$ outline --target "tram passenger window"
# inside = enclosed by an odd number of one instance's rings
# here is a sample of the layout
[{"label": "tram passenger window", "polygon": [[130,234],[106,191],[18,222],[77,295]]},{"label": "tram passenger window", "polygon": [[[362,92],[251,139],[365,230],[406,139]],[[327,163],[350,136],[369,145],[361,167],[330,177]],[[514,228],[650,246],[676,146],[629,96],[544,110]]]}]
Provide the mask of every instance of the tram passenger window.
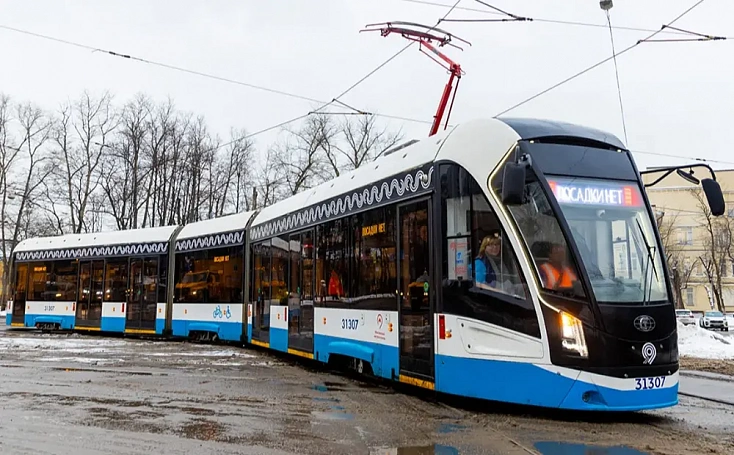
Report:
[{"label": "tram passenger window", "polygon": [[395,290],[397,285],[395,207],[383,207],[352,216],[352,243],[353,249],[351,270],[352,296],[349,307],[354,308],[389,311],[397,311],[397,302],[395,296]]},{"label": "tram passenger window", "polygon": [[33,300],[40,301],[76,301],[77,297],[78,261],[50,261],[41,263],[33,263],[32,266],[31,284],[32,288]]},{"label": "tram passenger window", "polygon": [[[243,248],[239,246],[180,253],[176,255],[175,302],[224,303],[241,303],[241,297],[243,260]],[[162,274],[160,281],[164,279]]]},{"label": "tram passenger window", "polygon": [[128,263],[128,259],[111,259],[107,261],[106,267],[105,288],[104,300],[111,302],[125,302],[128,282],[127,273]]},{"label": "tram passenger window", "polygon": [[288,305],[288,291],[287,286],[289,262],[290,248],[288,237],[276,237],[271,239],[272,245],[271,280],[272,303],[278,305]]},{"label": "tram passenger window", "polygon": [[488,201],[483,190],[472,176],[459,165],[442,165],[440,171],[442,203],[441,213],[442,231],[446,233],[442,240],[443,303],[445,312],[478,319],[536,337],[540,337],[540,329],[534,305],[528,294],[525,280],[510,242],[506,239],[498,218]]},{"label": "tram passenger window", "polygon": [[323,224],[318,230],[317,273],[318,301],[321,306],[334,307],[341,307],[349,297],[349,265],[348,258],[350,254],[348,250],[349,226],[348,219],[339,219]]},{"label": "tram passenger window", "polygon": [[485,288],[523,298],[527,297],[526,290],[521,278],[516,258],[512,251],[512,247],[503,234],[498,219],[485,197],[473,197],[472,222],[472,230],[474,242],[477,246],[477,253],[473,261],[473,274],[476,287]]}]

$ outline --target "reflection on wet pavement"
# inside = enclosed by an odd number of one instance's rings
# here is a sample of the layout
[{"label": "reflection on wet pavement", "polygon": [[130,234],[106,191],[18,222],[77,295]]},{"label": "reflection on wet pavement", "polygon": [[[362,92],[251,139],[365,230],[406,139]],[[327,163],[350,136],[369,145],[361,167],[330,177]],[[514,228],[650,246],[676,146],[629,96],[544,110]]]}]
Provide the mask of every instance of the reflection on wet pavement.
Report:
[{"label": "reflection on wet pavement", "polygon": [[[178,455],[193,453],[291,455],[459,455],[566,455],[640,455],[646,453],[626,447],[645,442],[640,448],[656,454],[697,455],[704,453],[732,453],[732,408],[683,396],[679,407],[624,417],[547,418],[527,411],[507,413],[448,398],[437,400],[435,395],[399,389],[378,381],[362,381],[334,374],[329,368],[295,365],[282,358],[247,349],[180,342],[156,342],[133,339],[113,339],[73,335],[48,336],[35,333],[11,333],[0,330],[0,375],[2,408],[0,454],[14,453],[143,455],[162,452]],[[586,441],[592,445],[558,443],[564,441]],[[62,435],[57,422],[64,422]]]},{"label": "reflection on wet pavement", "polygon": [[372,450],[369,455],[459,455],[460,452],[454,447],[444,445],[434,444],[435,445],[403,447],[396,448]]},{"label": "reflection on wet pavement", "polygon": [[464,425],[448,423],[441,423],[438,429],[438,433],[452,433],[466,429],[467,427]]},{"label": "reflection on wet pavement", "polygon": [[534,447],[543,455],[650,455],[649,453],[641,451],[624,446],[609,447],[595,446],[584,444],[579,444],[556,442],[537,442]]}]

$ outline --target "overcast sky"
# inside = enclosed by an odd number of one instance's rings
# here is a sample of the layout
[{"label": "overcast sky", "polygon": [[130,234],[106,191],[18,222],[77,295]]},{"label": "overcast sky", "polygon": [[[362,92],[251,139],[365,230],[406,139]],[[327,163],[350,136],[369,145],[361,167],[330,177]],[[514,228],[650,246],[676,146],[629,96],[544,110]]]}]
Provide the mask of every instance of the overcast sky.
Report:
[{"label": "overcast sky", "polygon": [[[278,0],[264,1],[118,0],[110,1],[0,0],[0,24],[318,99],[329,101],[407,44],[401,37],[358,32],[365,24],[398,19],[431,25],[448,11],[454,0],[428,0],[445,6],[433,6],[398,0]],[[231,126],[257,131],[305,113],[315,107],[312,103],[133,61],[0,29],[0,90],[18,100],[30,100],[50,109],[87,89],[98,93],[108,88],[121,103],[141,91],[160,101],[171,95],[180,109],[204,115],[214,132],[226,137]],[[618,58],[630,149],[641,151],[721,160],[717,167],[734,168],[733,148],[727,138],[734,124],[734,40],[709,42],[642,44]],[[444,48],[465,69],[452,116],[452,123],[480,117],[491,117],[522,100],[611,55],[609,29],[536,22],[503,23],[443,23],[441,27],[473,43],[463,51]],[[430,121],[447,78],[447,73],[413,46],[346,96],[342,101],[365,110]],[[613,63],[608,63],[506,115],[558,119],[608,130],[623,138]],[[491,4],[517,14],[534,18],[607,24],[598,0],[496,0]],[[694,4],[697,0],[616,0],[611,15],[613,25],[657,30]],[[734,1],[706,0],[674,26],[706,34],[734,36]],[[449,19],[497,17],[461,7],[490,11],[473,0],[462,0]],[[614,30],[615,45],[619,52],[650,32]],[[425,138],[430,125],[391,120],[390,124],[403,127],[408,137]],[[680,160],[636,154],[639,167],[675,163]],[[255,138],[261,149],[274,139],[273,133]]]}]

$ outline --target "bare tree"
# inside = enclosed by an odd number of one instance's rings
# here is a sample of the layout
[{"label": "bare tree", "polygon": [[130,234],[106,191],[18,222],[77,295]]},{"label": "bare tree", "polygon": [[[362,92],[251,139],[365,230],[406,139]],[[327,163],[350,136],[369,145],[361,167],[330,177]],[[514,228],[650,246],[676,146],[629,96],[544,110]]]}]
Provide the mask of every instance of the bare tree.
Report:
[{"label": "bare tree", "polygon": [[329,142],[333,136],[328,115],[314,115],[309,117],[299,129],[287,129],[285,139],[271,148],[272,158],[284,185],[290,195],[294,195],[306,189],[310,188],[330,178],[328,161],[324,155],[324,149],[328,147]]},{"label": "bare tree", "polygon": [[[7,266],[7,261],[16,245],[23,237],[25,224],[23,222],[35,197],[35,193],[47,177],[50,171],[39,172],[39,169],[47,158],[43,148],[49,138],[51,122],[47,115],[38,107],[28,103],[16,106],[16,119],[20,136],[17,147],[9,144],[10,104],[7,97],[0,97],[0,163],[2,199],[0,203],[0,234],[2,242],[0,246],[3,263]],[[8,282],[9,270],[4,266],[2,277],[3,290]],[[16,204],[7,204],[10,198]]]},{"label": "bare tree", "polygon": [[682,290],[687,288],[690,282],[692,273],[698,261],[697,257],[692,263],[686,260],[687,256],[683,246],[677,237],[677,227],[679,216],[677,212],[670,213],[663,212],[656,214],[656,219],[668,267],[672,274],[672,278],[674,291],[674,301],[677,308],[684,309],[684,303],[682,294]]},{"label": "bare tree", "polygon": [[[106,93],[96,100],[86,91],[73,106],[69,104],[62,106],[58,123],[54,137],[59,152],[53,167],[57,187],[64,188],[63,195],[68,213],[70,231],[76,233],[91,230],[85,217],[91,199],[101,182],[103,175],[100,171],[103,156],[109,146],[109,140],[118,123],[118,117],[111,103],[111,95]],[[54,214],[58,218],[62,217],[58,214]]]},{"label": "bare tree", "polygon": [[277,165],[276,165],[278,158],[272,148],[266,151],[265,159],[260,165],[255,178],[255,185],[256,191],[253,195],[252,208],[253,210],[270,205],[282,199],[287,196],[289,192],[288,188],[285,184],[285,180],[280,173]]},{"label": "bare tree", "polygon": [[716,217],[712,215],[705,196],[700,189],[693,189],[692,193],[696,199],[702,228],[704,232],[703,245],[703,250],[699,258],[706,277],[710,285],[715,304],[720,311],[724,312],[724,306],[722,282],[724,268],[731,249],[731,239],[729,235],[731,231],[731,220],[727,217]]},{"label": "bare tree", "polygon": [[228,207],[235,213],[250,209],[251,201],[248,197],[254,185],[254,173],[250,171],[252,165],[254,146],[253,142],[247,138],[246,130],[231,129],[230,134],[230,142],[223,157],[220,162],[218,175],[222,176],[220,186],[218,190],[224,196],[220,200],[220,205],[217,209],[217,213],[221,215],[225,213]]},{"label": "bare tree", "polygon": [[341,171],[356,169],[380,157],[388,150],[403,139],[402,131],[391,132],[386,126],[380,127],[376,122],[376,116],[360,116],[355,121],[353,117],[346,116],[341,124],[336,138],[330,138],[328,145],[332,145],[326,150],[326,154],[335,176],[339,176]]}]

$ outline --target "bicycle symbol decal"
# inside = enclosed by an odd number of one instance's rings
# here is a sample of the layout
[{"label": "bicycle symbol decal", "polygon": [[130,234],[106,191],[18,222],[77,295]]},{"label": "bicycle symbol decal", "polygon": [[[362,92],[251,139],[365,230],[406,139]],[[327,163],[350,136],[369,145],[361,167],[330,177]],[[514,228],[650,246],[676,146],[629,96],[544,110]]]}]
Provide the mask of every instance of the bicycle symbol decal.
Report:
[{"label": "bicycle symbol decal", "polygon": [[217,319],[221,319],[224,317],[229,320],[232,316],[232,315],[229,304],[223,312],[220,305],[217,305],[217,306],[213,312],[213,318]]}]

